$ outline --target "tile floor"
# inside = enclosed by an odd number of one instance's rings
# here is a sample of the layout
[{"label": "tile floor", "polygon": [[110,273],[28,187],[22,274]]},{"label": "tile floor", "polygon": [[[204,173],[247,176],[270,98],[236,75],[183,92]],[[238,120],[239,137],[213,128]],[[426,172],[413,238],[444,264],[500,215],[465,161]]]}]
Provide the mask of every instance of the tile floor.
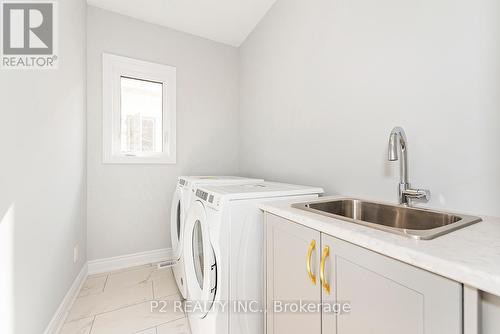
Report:
[{"label": "tile floor", "polygon": [[[184,313],[174,311],[174,302],[179,300],[179,294],[171,269],[159,269],[154,265],[146,265],[108,273],[89,276],[83,286],[69,313],[59,334],[190,334],[189,326]],[[160,301],[159,307],[153,308],[152,301]]]}]

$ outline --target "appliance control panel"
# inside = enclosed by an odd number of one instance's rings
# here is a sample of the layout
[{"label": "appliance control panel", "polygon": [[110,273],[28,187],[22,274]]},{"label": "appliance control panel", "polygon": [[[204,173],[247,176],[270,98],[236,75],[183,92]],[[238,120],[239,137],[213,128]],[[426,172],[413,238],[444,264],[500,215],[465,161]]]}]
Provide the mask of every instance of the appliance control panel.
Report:
[{"label": "appliance control panel", "polygon": [[196,192],[196,197],[197,197],[204,200],[205,201],[207,201],[208,197],[209,196],[207,192],[203,191],[204,190],[197,189]]},{"label": "appliance control panel", "polygon": [[220,198],[215,195],[211,193],[209,193],[201,189],[196,189],[195,194],[195,196],[203,201],[211,207],[218,208],[220,204]]}]

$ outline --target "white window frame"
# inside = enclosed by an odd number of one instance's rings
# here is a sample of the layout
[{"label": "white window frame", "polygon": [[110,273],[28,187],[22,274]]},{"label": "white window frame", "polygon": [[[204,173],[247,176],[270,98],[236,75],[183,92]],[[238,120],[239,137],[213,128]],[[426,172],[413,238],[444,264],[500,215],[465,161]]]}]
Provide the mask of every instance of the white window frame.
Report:
[{"label": "white window frame", "polygon": [[[176,67],[160,64],[104,53],[103,60],[103,163],[108,164],[176,164]],[[142,80],[146,80],[163,84],[163,125],[163,152],[159,153],[154,152],[135,155],[121,152],[121,80],[122,76]]]}]

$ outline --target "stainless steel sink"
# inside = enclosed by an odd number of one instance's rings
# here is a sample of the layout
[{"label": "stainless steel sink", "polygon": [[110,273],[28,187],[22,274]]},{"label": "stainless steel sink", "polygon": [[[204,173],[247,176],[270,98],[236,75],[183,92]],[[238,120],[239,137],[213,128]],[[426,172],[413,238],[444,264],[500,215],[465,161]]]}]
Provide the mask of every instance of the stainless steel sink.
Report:
[{"label": "stainless steel sink", "polygon": [[336,218],[417,239],[432,239],[436,237],[478,222],[483,220],[478,217],[448,213],[411,207],[366,201],[358,199],[346,198],[332,200],[332,199],[320,200],[306,203],[294,204],[293,207],[325,216]]}]

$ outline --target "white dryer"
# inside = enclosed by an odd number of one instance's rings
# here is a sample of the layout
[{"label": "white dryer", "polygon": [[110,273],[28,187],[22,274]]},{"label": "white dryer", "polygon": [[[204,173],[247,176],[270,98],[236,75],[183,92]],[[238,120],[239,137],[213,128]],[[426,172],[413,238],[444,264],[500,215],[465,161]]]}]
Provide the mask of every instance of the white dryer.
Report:
[{"label": "white dryer", "polygon": [[[196,189],[194,201],[186,215],[184,253],[186,280],[188,296],[185,305],[193,334],[264,334],[264,314],[259,312],[241,312],[245,307],[250,311],[262,310],[264,306],[263,271],[263,212],[257,207],[260,202],[284,199],[309,200],[317,197],[324,191],[319,188],[269,182],[263,182],[258,184],[222,186],[202,186]],[[244,302],[238,305],[235,301]],[[236,309],[237,305],[244,308]]]},{"label": "white dryer", "polygon": [[171,206],[171,236],[172,248],[174,252],[176,263],[172,268],[177,285],[183,298],[187,297],[186,290],[183,257],[182,251],[183,249],[184,223],[185,215],[192,201],[194,189],[201,185],[214,185],[245,184],[258,183],[264,180],[258,179],[230,176],[181,176],[178,179]]}]

